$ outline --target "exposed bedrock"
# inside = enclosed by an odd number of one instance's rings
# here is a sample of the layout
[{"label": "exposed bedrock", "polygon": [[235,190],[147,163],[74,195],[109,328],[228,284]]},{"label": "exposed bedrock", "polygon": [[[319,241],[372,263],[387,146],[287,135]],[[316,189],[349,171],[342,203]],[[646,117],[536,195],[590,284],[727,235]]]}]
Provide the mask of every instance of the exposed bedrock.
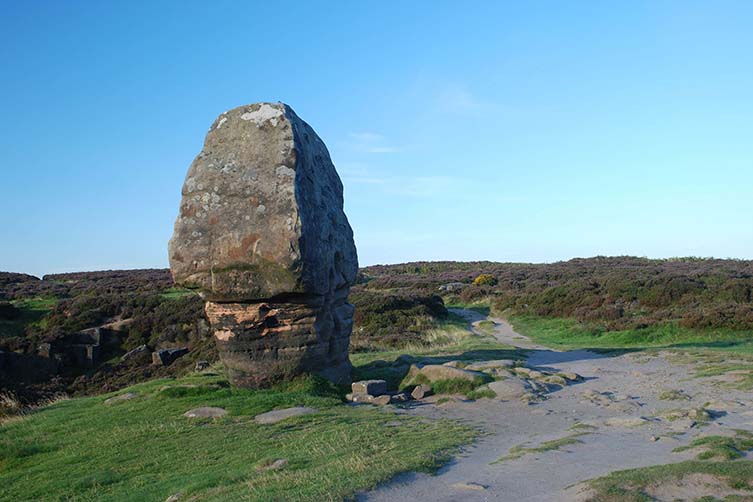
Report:
[{"label": "exposed bedrock", "polygon": [[259,103],[233,109],[220,115],[209,130],[203,148],[190,167],[183,187],[181,206],[169,247],[170,266],[176,283],[200,291],[207,300],[205,309],[231,382],[237,386],[258,387],[303,373],[318,373],[338,383],[348,383],[351,369],[348,354],[353,308],[346,300],[357,273],[357,256],[350,225],[343,210],[343,188],[325,145],[312,128],[283,103]]}]

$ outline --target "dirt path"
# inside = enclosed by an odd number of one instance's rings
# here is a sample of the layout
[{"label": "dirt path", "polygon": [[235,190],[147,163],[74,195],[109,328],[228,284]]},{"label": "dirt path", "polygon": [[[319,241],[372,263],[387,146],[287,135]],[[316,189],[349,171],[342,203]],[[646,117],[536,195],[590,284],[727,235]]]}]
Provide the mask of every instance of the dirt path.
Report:
[{"label": "dirt path", "polygon": [[[732,433],[733,429],[753,430],[752,396],[747,392],[721,387],[711,378],[693,378],[695,364],[677,361],[669,352],[640,352],[610,356],[583,350],[556,351],[536,344],[516,332],[510,324],[500,319],[489,319],[495,321],[494,336],[502,343],[530,350],[527,366],[549,371],[574,372],[584,377],[583,381],[550,393],[545,400],[535,404],[485,399],[413,407],[404,412],[417,416],[457,419],[480,426],[485,433],[476,443],[461,453],[435,476],[418,473],[404,474],[373,491],[360,496],[358,500],[379,501],[408,501],[421,500],[442,501],[478,500],[523,501],[564,501],[577,499],[576,490],[567,488],[582,481],[603,475],[615,470],[675,462],[693,458],[696,452],[672,453],[673,449],[700,435]],[[541,443],[570,437],[572,444],[495,463],[515,445],[538,447]],[[680,415],[705,405],[712,415],[708,423],[690,417],[668,418],[668,410],[681,410]],[[473,311],[455,310],[472,323],[475,332],[482,333],[476,325],[487,317]],[[667,391],[683,391],[679,400],[659,399]]]}]

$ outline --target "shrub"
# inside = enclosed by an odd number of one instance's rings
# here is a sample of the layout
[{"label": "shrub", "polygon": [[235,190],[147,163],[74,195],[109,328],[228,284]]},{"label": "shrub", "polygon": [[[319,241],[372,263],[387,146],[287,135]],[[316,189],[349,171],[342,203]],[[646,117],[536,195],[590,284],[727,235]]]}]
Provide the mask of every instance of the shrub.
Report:
[{"label": "shrub", "polygon": [[496,278],[490,274],[483,273],[477,276],[473,281],[473,285],[478,286],[495,286],[498,282]]}]

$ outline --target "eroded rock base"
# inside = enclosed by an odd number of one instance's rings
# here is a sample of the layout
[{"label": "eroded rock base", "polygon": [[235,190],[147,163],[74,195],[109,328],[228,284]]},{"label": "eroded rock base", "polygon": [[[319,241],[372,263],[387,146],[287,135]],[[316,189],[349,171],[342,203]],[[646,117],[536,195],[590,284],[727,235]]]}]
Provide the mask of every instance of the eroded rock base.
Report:
[{"label": "eroded rock base", "polygon": [[349,337],[352,328],[353,306],[345,301],[345,296],[338,300],[328,301],[324,296],[292,296],[255,303],[231,303],[207,302],[205,307],[227,375],[233,385],[248,388],[259,388],[268,386],[277,381],[291,378],[304,373],[318,374],[338,384],[350,383],[351,364],[348,357]]}]

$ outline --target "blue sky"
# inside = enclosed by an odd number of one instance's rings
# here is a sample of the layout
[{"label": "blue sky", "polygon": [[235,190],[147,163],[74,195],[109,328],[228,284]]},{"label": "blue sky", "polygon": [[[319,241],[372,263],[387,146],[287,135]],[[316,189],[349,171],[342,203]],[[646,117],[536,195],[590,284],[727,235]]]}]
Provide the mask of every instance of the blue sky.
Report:
[{"label": "blue sky", "polygon": [[346,205],[362,264],[444,259],[542,262],[601,254],[665,257],[686,255],[753,258],[753,8],[753,2],[651,1],[619,2],[345,2],[55,2],[3,2],[0,29],[2,192],[0,199],[0,269],[38,274],[66,271],[167,266],[167,249],[186,171],[214,118],[225,109],[257,101],[284,101],[313,126],[327,144],[344,183]]}]

